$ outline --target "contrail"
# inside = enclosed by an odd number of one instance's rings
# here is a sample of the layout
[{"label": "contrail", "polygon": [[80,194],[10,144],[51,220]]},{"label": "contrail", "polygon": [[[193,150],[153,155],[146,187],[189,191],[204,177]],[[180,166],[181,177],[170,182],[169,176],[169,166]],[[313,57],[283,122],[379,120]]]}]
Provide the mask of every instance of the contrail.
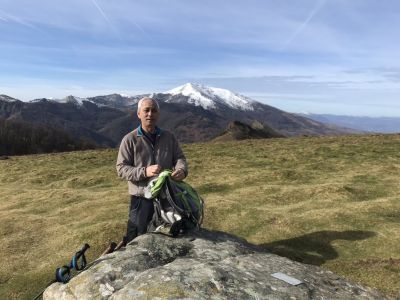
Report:
[{"label": "contrail", "polygon": [[131,20],[136,27],[141,31],[144,36],[150,39],[150,36],[148,35],[147,34],[143,29],[142,27],[138,25],[135,21]]},{"label": "contrail", "polygon": [[33,25],[28,22],[21,19],[15,16],[9,14],[1,10],[0,9],[0,14],[4,15],[2,16],[0,16],[0,20],[4,21],[6,22],[11,21],[38,31],[43,32],[39,28]]},{"label": "contrail", "polygon": [[93,4],[102,16],[106,22],[107,22],[118,38],[118,39],[122,41],[123,40],[119,32],[113,24],[105,13],[104,11],[97,2],[96,0],[91,0]]},{"label": "contrail", "polygon": [[[106,21],[112,28],[120,38],[121,38],[118,32],[110,20],[107,16],[104,11],[97,2],[96,0],[92,0],[92,2],[103,17]],[[137,23],[132,20],[133,24],[143,33],[144,37],[145,35],[148,39],[149,37],[146,32],[142,29],[142,27],[137,24]]]},{"label": "contrail", "polygon": [[110,26],[114,28],[113,24],[111,22],[103,10],[98,4],[96,1],[97,0],[92,0],[92,2],[103,17]]},{"label": "contrail", "polygon": [[318,0],[313,9],[310,13],[306,19],[297,29],[285,43],[283,48],[285,48],[292,43],[295,38],[306,28],[308,24],[318,12],[324,5],[326,1],[327,0]]}]

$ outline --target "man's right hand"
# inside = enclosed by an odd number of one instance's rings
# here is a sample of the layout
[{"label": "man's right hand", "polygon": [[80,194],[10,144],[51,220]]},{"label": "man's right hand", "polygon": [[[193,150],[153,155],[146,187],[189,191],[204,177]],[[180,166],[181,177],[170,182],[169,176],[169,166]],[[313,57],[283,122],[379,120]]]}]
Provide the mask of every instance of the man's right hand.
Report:
[{"label": "man's right hand", "polygon": [[151,177],[156,176],[160,173],[161,169],[161,166],[159,165],[151,165],[146,168],[146,177]]}]

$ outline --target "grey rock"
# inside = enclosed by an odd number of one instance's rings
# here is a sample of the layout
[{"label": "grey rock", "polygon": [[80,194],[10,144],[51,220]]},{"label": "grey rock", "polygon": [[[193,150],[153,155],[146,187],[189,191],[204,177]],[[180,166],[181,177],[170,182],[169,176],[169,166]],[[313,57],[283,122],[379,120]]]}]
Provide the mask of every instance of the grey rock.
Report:
[{"label": "grey rock", "polygon": [[[119,251],[103,256],[89,268],[71,279],[68,284],[54,283],[45,292],[42,299],[194,299],[385,299],[384,295],[375,290],[352,283],[330,272],[315,266],[302,264],[273,254],[267,253],[243,240],[225,233],[201,230],[177,238],[173,238],[160,234],[148,234],[137,237],[123,251]],[[270,275],[278,271],[304,282],[295,286]]]}]

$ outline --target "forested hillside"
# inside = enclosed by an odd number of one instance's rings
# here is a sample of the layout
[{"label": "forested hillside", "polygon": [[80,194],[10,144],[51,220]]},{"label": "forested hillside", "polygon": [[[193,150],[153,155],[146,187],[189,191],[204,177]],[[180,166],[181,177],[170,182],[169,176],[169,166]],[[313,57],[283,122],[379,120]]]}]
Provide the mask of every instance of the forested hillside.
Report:
[{"label": "forested hillside", "polygon": [[86,140],[74,138],[64,131],[60,129],[52,128],[48,126],[40,124],[35,124],[19,120],[7,120],[0,118],[0,155],[18,155],[42,153],[60,152],[81,150],[88,149],[94,149],[96,145],[92,142]]}]

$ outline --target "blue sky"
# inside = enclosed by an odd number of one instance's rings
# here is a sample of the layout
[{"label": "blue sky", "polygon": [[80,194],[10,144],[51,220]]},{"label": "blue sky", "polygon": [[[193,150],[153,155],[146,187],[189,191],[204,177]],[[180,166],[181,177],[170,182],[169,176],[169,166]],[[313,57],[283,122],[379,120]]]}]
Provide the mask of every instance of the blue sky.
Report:
[{"label": "blue sky", "polygon": [[192,82],[228,89],[290,112],[303,112],[377,116],[400,116],[400,0],[249,0],[245,1],[199,0],[67,0],[0,0],[0,93],[24,100],[46,97],[62,98],[70,94],[83,97],[114,93],[135,94],[165,91],[188,82]]}]

